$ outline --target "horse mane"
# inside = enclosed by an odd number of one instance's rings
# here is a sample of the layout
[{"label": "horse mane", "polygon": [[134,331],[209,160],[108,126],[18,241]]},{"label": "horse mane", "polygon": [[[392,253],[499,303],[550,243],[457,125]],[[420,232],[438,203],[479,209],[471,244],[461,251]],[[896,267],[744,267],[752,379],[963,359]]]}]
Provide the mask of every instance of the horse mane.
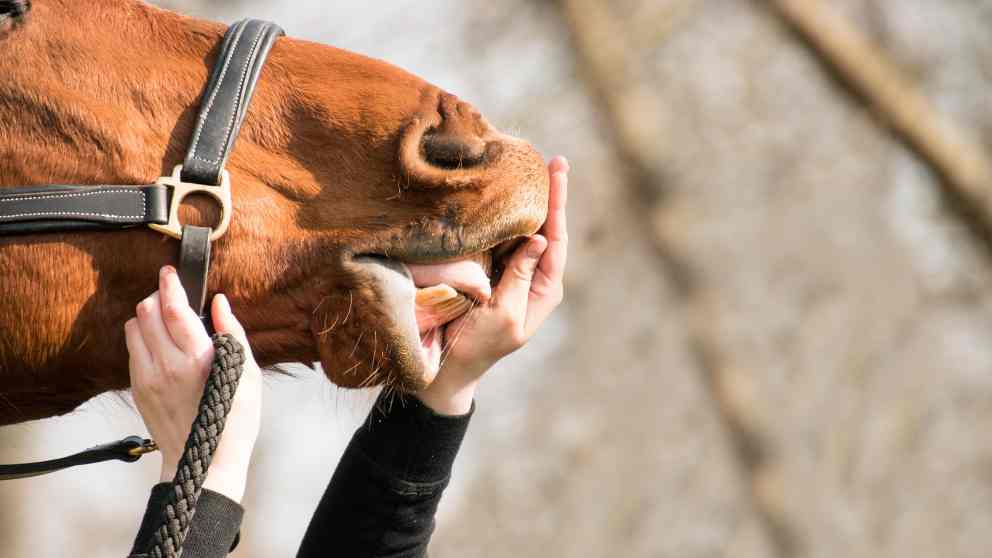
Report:
[{"label": "horse mane", "polygon": [[31,8],[31,0],[0,0],[0,21],[9,17],[16,19],[22,18]]}]

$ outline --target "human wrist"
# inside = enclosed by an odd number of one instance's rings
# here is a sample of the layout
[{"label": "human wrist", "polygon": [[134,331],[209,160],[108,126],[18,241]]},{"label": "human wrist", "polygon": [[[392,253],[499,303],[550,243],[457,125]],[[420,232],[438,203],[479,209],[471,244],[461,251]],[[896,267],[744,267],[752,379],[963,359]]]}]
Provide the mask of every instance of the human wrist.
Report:
[{"label": "human wrist", "polygon": [[[203,487],[224,495],[234,501],[240,503],[245,490],[250,460],[250,449],[247,455],[233,455],[219,450],[214,456],[208,469],[207,477],[204,481]],[[160,482],[172,482],[178,469],[179,457],[164,456],[159,478]]]},{"label": "human wrist", "polygon": [[179,457],[174,457],[163,455],[162,464],[160,474],[160,482],[171,482],[174,478],[178,465]]},{"label": "human wrist", "polygon": [[469,380],[449,381],[442,373],[431,385],[416,394],[417,398],[429,408],[440,415],[454,416],[463,415],[470,411],[479,380],[477,377]]},{"label": "human wrist", "polygon": [[243,464],[218,463],[212,462],[208,470],[207,477],[204,481],[203,488],[223,495],[235,502],[241,503],[246,489],[248,473],[248,465],[247,461]]}]

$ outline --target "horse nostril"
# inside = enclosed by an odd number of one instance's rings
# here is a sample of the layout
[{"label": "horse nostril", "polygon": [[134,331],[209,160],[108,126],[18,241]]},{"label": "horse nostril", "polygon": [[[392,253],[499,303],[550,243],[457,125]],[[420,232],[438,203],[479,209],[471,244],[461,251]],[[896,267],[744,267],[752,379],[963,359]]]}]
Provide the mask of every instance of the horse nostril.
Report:
[{"label": "horse nostril", "polygon": [[499,158],[501,151],[500,137],[473,107],[442,91],[439,95],[436,113],[432,114],[425,111],[416,117],[404,131],[399,144],[398,162],[410,188],[457,188],[474,186],[480,183],[482,171]]},{"label": "horse nostril", "polygon": [[484,158],[486,146],[484,141],[477,137],[471,137],[467,138],[440,132],[429,132],[423,136],[422,147],[422,152],[425,160],[432,165],[446,169],[457,169],[474,167],[482,163]]}]

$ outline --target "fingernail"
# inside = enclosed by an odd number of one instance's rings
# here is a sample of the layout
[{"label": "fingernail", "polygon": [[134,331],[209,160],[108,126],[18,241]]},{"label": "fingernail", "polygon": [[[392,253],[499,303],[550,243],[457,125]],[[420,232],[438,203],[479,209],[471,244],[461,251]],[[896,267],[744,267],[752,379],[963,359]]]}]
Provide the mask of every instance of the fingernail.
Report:
[{"label": "fingernail", "polygon": [[165,277],[176,272],[175,268],[169,265],[165,265],[167,266],[163,266],[160,270],[160,275],[161,277]]}]

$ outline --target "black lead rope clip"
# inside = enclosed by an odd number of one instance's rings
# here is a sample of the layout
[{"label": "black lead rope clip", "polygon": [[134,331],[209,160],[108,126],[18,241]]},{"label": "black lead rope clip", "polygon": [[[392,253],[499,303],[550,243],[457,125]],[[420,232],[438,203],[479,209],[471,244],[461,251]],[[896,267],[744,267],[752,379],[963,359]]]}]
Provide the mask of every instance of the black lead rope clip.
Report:
[{"label": "black lead rope clip", "polygon": [[126,462],[132,462],[136,461],[145,454],[155,452],[159,449],[156,442],[154,440],[131,435],[116,443],[126,447],[127,457],[121,459]]},{"label": "black lead rope clip", "polygon": [[0,480],[9,480],[39,476],[71,467],[114,460],[129,462],[137,461],[141,456],[158,450],[156,443],[152,440],[132,435],[117,441],[99,445],[69,456],[51,460],[28,463],[8,465],[0,465]]}]

